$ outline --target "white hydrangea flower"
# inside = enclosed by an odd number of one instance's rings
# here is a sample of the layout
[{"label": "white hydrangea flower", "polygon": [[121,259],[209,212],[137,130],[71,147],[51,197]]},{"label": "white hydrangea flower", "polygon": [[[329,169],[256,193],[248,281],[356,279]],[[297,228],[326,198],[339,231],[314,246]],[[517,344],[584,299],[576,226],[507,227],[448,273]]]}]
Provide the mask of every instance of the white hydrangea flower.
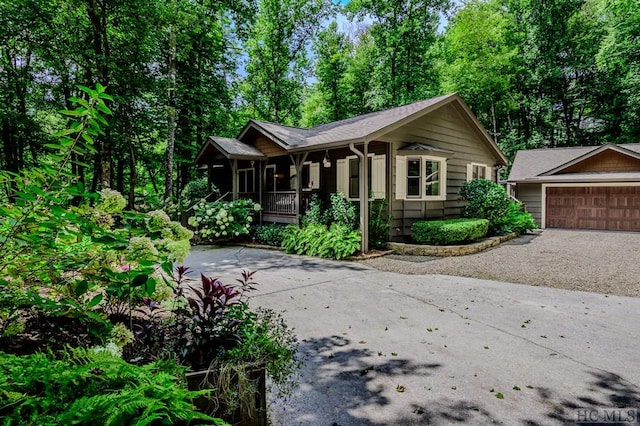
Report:
[{"label": "white hydrangea flower", "polygon": [[232,222],[234,221],[234,217],[232,216],[228,216],[228,222]]},{"label": "white hydrangea flower", "polygon": [[254,209],[256,212],[261,210],[261,205],[257,203],[255,204],[254,205]]},{"label": "white hydrangea flower", "polygon": [[222,235],[226,236],[227,235],[227,231],[222,231]]},{"label": "white hydrangea flower", "polygon": [[222,209],[223,210],[220,210],[219,214],[221,218],[223,218],[227,216],[228,214],[226,210]]},{"label": "white hydrangea flower", "polygon": [[247,219],[248,222],[252,222],[253,220],[254,219],[250,216],[248,216]]}]

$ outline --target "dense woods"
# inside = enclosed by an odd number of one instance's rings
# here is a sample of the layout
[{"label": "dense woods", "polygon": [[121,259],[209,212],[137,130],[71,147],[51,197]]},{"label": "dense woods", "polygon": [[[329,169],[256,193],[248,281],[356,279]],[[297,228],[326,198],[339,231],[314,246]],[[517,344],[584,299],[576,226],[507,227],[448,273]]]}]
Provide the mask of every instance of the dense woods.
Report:
[{"label": "dense woods", "polygon": [[0,0],[0,169],[15,171],[51,160],[47,145],[53,132],[67,125],[57,111],[70,108],[69,97],[82,95],[76,85],[93,86],[100,82],[114,98],[108,129],[97,141],[97,153],[72,163],[74,175],[92,190],[111,187],[126,195],[131,207],[139,196],[161,204],[168,198],[177,196],[186,183],[198,175],[192,160],[208,135],[236,136],[249,117],[304,127],[337,120],[454,91],[459,92],[508,156],[523,148],[638,142],[640,134],[640,5],[637,0],[470,0],[459,4],[443,0],[352,0],[338,4],[329,0]]}]

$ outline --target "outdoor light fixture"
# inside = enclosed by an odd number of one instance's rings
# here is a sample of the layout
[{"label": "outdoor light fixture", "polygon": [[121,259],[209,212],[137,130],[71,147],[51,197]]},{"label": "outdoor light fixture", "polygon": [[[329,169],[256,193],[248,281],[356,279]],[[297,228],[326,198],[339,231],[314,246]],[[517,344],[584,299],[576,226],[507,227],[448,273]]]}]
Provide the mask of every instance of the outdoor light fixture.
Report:
[{"label": "outdoor light fixture", "polygon": [[331,161],[328,152],[328,150],[327,149],[323,160],[323,166],[326,168],[330,168],[331,166]]}]

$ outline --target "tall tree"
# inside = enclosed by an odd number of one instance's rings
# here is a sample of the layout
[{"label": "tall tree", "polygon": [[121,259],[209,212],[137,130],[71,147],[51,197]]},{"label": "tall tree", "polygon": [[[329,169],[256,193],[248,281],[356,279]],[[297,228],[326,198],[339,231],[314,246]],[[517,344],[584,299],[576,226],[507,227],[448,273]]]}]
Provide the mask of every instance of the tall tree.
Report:
[{"label": "tall tree", "polygon": [[394,106],[425,98],[437,92],[437,78],[430,50],[436,39],[436,32],[442,14],[446,12],[450,5],[449,0],[352,0],[346,6],[348,11],[355,15],[372,19],[371,34],[378,49],[378,58],[376,72],[379,76],[377,80],[382,86],[386,96],[378,107]]},{"label": "tall tree", "polygon": [[289,124],[297,123],[300,116],[300,106],[305,77],[305,71],[308,66],[307,47],[320,27],[321,22],[329,16],[332,4],[326,0],[260,0],[258,14],[247,45],[248,60],[243,91],[251,115],[255,118]]}]

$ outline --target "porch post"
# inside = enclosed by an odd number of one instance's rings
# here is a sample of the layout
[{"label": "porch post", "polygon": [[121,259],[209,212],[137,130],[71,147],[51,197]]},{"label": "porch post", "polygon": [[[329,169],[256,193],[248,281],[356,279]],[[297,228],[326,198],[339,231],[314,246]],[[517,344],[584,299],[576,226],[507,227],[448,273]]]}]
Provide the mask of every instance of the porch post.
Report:
[{"label": "porch post", "polygon": [[237,201],[238,197],[239,188],[238,175],[238,163],[237,159],[233,159],[231,164],[232,170],[232,199]]},{"label": "porch post", "polygon": [[368,184],[369,179],[368,172],[368,142],[366,140],[363,147],[363,160],[361,160],[360,190],[360,218],[361,240],[361,251],[364,253],[368,252],[369,247],[368,236],[369,201]]},{"label": "porch post", "polygon": [[364,253],[368,252],[369,245],[368,244],[368,164],[368,141],[364,141],[362,153],[356,148],[354,142],[349,145],[350,150],[358,156],[359,160],[359,181],[360,207],[360,219],[361,241],[361,251]]},{"label": "porch post", "polygon": [[[263,204],[262,198],[263,196],[263,162],[259,160],[258,165],[258,202],[262,208]],[[262,225],[263,216],[262,209],[261,209],[259,213],[259,224]]]},{"label": "porch post", "polygon": [[302,197],[302,191],[301,180],[302,169],[305,161],[309,153],[306,152],[301,154],[296,154],[295,159],[291,154],[290,157],[295,167],[296,173],[296,180],[295,184],[296,198],[295,206],[296,210],[296,218],[299,224],[300,222],[301,207]]}]

